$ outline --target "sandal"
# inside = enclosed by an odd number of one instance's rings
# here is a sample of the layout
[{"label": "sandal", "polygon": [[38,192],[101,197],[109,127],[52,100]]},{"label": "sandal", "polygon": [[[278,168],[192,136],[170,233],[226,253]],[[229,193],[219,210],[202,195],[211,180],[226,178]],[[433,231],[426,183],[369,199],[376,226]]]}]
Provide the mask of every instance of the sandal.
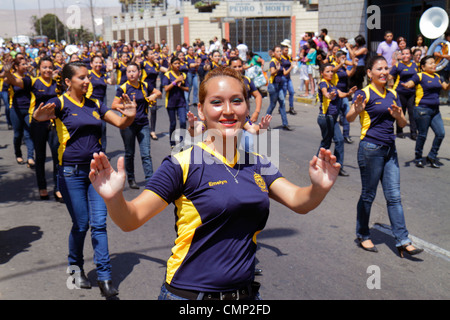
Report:
[{"label": "sandal", "polygon": [[17,163],[21,165],[25,164],[25,162],[22,157],[17,157],[16,160]]},{"label": "sandal", "polygon": [[156,134],[154,133],[156,132],[151,132],[150,134],[152,139],[154,140],[158,140],[158,138]]},{"label": "sandal", "polygon": [[33,169],[35,167],[35,163],[33,159],[28,159],[27,163],[27,167]]}]

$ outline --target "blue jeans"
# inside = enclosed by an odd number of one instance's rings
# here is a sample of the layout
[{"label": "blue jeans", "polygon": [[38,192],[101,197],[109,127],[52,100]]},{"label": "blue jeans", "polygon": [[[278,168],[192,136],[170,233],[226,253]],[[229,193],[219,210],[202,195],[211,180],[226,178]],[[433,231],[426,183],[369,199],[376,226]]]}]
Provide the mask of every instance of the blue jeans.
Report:
[{"label": "blue jeans", "polygon": [[289,106],[291,110],[294,106],[294,99],[295,91],[293,85],[292,79],[291,78],[287,79],[283,77],[283,88],[285,98],[288,92],[289,94]]},{"label": "blue jeans", "polygon": [[387,209],[394,237],[396,241],[396,246],[404,245],[411,242],[408,237],[408,232],[406,228],[403,209],[401,202],[400,183],[400,173],[397,154],[395,146],[383,146],[361,140],[358,151],[358,163],[360,170],[362,185],[361,195],[357,205],[357,210],[356,233],[357,237],[363,240],[370,239],[369,221],[372,204],[376,196],[377,187],[380,180],[387,204]]},{"label": "blue jeans", "polygon": [[195,104],[198,104],[198,93],[199,87],[198,78],[199,78],[197,73],[187,72],[186,84],[190,91],[184,92],[186,103],[186,110],[189,110],[190,95],[193,88],[193,101],[191,101]]},{"label": "blue jeans", "polygon": [[431,108],[419,106],[414,107],[414,117],[417,125],[418,133],[416,141],[415,152],[415,159],[417,160],[422,159],[423,148],[426,140],[429,127],[432,129],[435,134],[430,152],[429,151],[428,157],[435,160],[437,157],[440,146],[445,136],[445,130],[441,114],[438,108]]},{"label": "blue jeans", "polygon": [[91,239],[94,252],[94,262],[96,265],[98,281],[111,280],[111,269],[106,226],[107,210],[106,206],[103,200],[91,184],[88,176],[90,169],[90,165],[78,165],[76,166],[61,166],[59,170],[60,190],[71,217],[72,221],[72,226],[69,238],[69,252],[68,259],[69,265],[76,265],[83,271],[84,260],[83,253],[84,242],[88,230],[91,229]]},{"label": "blue jeans", "polygon": [[349,98],[341,98],[340,101],[339,106],[339,110],[340,122],[343,128],[343,136],[348,138],[350,135],[350,125],[346,118],[346,116],[350,109],[350,105],[348,99]]},{"label": "blue jeans", "polygon": [[34,159],[34,146],[33,142],[31,138],[30,125],[30,117],[27,109],[16,108],[12,108],[10,111],[10,117],[14,131],[14,136],[13,141],[15,154],[16,158],[22,157],[22,153],[21,149],[22,139],[24,139],[27,151],[27,159]]},{"label": "blue jeans", "polygon": [[285,97],[283,89],[283,83],[281,82],[279,83],[269,83],[268,87],[268,91],[270,99],[270,104],[266,112],[266,114],[267,114],[271,115],[273,111],[276,106],[277,101],[278,102],[280,106],[280,112],[282,120],[282,125],[287,127],[288,123],[285,107]]},{"label": "blue jeans", "polygon": [[11,110],[9,104],[9,95],[8,91],[1,91],[0,94],[0,99],[4,102],[5,106],[5,113],[8,125],[12,125],[12,123],[10,117],[10,112]]},{"label": "blue jeans", "polygon": [[134,166],[135,146],[136,138],[138,142],[140,150],[141,158],[142,163],[146,182],[152,177],[153,173],[152,159],[150,153],[150,132],[149,125],[138,125],[134,123],[125,129],[120,130],[121,135],[124,143],[125,151],[125,168],[128,180],[135,180]]},{"label": "blue jeans", "polygon": [[179,107],[175,108],[167,108],[167,110],[169,117],[170,124],[169,131],[170,146],[175,146],[175,140],[172,139],[174,138],[172,135],[176,128],[177,118],[177,114],[180,122],[180,128],[182,129],[186,129],[186,117],[187,112],[185,107]]},{"label": "blue jeans", "polygon": [[334,154],[337,158],[337,162],[341,164],[341,168],[343,167],[344,157],[344,141],[343,136],[341,132],[339,123],[337,120],[338,115],[329,115],[319,114],[317,120],[318,123],[321,130],[322,138],[319,149],[321,148],[330,149],[333,139],[335,143],[335,147]]}]

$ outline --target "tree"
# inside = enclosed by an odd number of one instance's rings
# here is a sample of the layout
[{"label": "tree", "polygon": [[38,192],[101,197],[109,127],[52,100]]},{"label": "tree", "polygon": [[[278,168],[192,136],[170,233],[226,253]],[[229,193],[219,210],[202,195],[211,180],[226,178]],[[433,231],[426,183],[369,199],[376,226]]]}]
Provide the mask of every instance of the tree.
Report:
[{"label": "tree", "polygon": [[58,17],[53,14],[48,14],[44,15],[41,19],[37,18],[34,14],[31,18],[36,34],[40,35],[40,25],[42,22],[42,35],[46,36],[50,39],[56,40],[55,25],[55,20],[57,28],[58,35],[58,39],[62,39],[65,38],[65,25],[60,21]]},{"label": "tree", "polygon": [[135,0],[120,0],[118,1],[122,4],[122,8],[126,9],[124,10],[121,11],[123,12],[128,12],[129,8],[127,7],[131,4],[134,4]]}]

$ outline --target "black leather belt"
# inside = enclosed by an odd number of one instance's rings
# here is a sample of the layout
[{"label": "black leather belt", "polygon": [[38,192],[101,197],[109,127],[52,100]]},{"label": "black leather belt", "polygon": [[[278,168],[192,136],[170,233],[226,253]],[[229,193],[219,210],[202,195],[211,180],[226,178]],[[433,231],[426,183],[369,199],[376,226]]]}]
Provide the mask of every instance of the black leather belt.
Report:
[{"label": "black leather belt", "polygon": [[221,292],[203,292],[176,288],[166,283],[165,284],[166,289],[173,294],[186,299],[193,300],[252,300],[258,292],[260,287],[260,283],[256,282],[252,282],[252,284],[242,288],[236,290]]}]

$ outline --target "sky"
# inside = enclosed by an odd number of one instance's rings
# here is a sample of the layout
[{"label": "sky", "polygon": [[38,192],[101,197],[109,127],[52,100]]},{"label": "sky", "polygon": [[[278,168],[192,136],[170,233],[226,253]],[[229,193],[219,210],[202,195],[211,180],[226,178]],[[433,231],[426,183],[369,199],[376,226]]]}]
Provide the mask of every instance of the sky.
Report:
[{"label": "sky", "polygon": [[[13,3],[14,1],[15,3],[16,10],[37,9],[39,8],[39,1],[41,9],[48,8],[53,8],[54,4],[58,8],[66,7],[77,4],[78,1],[80,5],[84,5],[88,6],[90,2],[89,0],[1,0],[2,4],[1,9],[4,10],[14,10]],[[120,6],[119,0],[92,0],[94,7],[111,7]]]}]

